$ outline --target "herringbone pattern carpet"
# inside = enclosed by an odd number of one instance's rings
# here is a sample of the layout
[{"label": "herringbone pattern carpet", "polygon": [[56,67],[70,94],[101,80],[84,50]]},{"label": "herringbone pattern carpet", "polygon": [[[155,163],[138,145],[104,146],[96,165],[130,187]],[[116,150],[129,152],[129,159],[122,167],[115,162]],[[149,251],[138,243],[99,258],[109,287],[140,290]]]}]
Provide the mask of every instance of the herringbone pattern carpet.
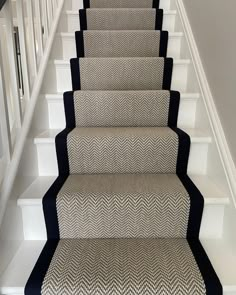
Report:
[{"label": "herringbone pattern carpet", "polygon": [[91,8],[86,11],[87,15],[87,26],[88,30],[155,30],[156,14],[156,10],[151,8],[139,8],[129,9],[125,8],[110,9],[112,8],[99,9]]},{"label": "herringbone pattern carpet", "polygon": [[153,0],[128,0],[130,1],[122,0],[91,0],[90,3],[90,7],[93,8],[151,8],[153,5]]},{"label": "herringbone pattern carpet", "polygon": [[176,173],[176,169],[178,149],[178,136],[171,128],[165,127],[155,127],[149,128],[145,127],[115,128],[103,128],[98,127],[84,128],[74,128],[68,136],[67,146],[70,169],[70,174],[83,174],[106,173]]},{"label": "herringbone pattern carpet", "polygon": [[80,60],[81,86],[81,90],[159,90],[163,88],[163,75],[165,59],[160,57],[156,58],[150,58],[144,57],[146,58],[84,58]]},{"label": "herringbone pattern carpet", "polygon": [[159,57],[160,39],[161,35],[160,31],[84,31],[84,45],[85,57]]},{"label": "herringbone pattern carpet", "polygon": [[202,278],[194,258],[187,242],[185,239],[106,239],[80,240],[66,239],[60,241],[43,284],[42,293],[49,295],[56,295],[86,294],[95,295],[112,294],[116,295],[147,294],[160,294],[164,295],[177,294],[193,295],[206,293]]},{"label": "herringbone pattern carpet", "polygon": [[60,231],[61,238],[114,238],[125,237],[129,238],[142,237],[186,237],[187,228],[190,205],[190,199],[188,193],[179,179],[175,174],[102,174],[98,175],[73,175],[69,176],[65,184],[58,195],[57,200],[57,208]]},{"label": "herringbone pattern carpet", "polygon": [[170,95],[170,91],[76,91],[74,94],[74,103],[76,123],[76,127],[100,127],[105,126],[109,127],[126,126],[138,126],[158,126],[162,127],[167,126],[168,122],[169,113]]},{"label": "herringbone pattern carpet", "polygon": [[48,236],[48,240],[32,272],[25,289],[25,295],[208,295],[222,295],[222,287],[206,254],[199,241],[199,232],[204,202],[201,194],[187,175],[187,169],[190,146],[190,137],[177,127],[180,93],[171,90],[173,59],[165,57],[169,33],[160,31],[162,24],[162,11],[157,9],[159,0],[84,0],[84,10],[79,11],[81,28],[86,30],[76,34],[76,43],[78,58],[71,59],[71,67],[73,90],[64,94],[66,128],[56,138],[56,147],[59,170],[59,176],[43,198],[43,206]]}]

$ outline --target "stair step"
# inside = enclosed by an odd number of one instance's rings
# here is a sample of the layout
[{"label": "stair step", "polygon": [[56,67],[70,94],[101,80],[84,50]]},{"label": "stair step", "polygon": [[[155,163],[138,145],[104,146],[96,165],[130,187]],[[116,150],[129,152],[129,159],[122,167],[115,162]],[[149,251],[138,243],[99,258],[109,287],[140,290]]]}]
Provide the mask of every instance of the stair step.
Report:
[{"label": "stair step", "polygon": [[162,30],[163,16],[163,10],[151,8],[97,8],[92,8],[88,9],[84,9],[79,11],[80,23],[80,29],[83,30],[146,30]]},{"label": "stair step", "polygon": [[[25,285],[32,270],[45,243],[44,239],[37,241],[23,241],[15,255],[3,274],[0,279],[0,293],[6,295],[23,295]],[[236,260],[235,252],[231,247],[225,240],[221,239],[201,239],[201,241],[223,286],[224,295],[235,295],[236,291],[236,274],[235,270]]]},{"label": "stair step", "polygon": [[[78,10],[67,10],[61,17],[60,23],[58,27],[58,32],[69,32],[73,33],[76,31],[80,30],[79,15],[79,14]],[[175,26],[177,11],[175,10],[164,10],[163,21],[163,25],[162,29],[170,32],[174,32],[175,30]]]},{"label": "stair step", "polygon": [[[81,127],[155,127],[164,127],[168,126],[172,127],[176,127],[176,125],[178,114],[178,109],[180,97],[179,93],[175,91],[158,90],[152,91],[106,91],[78,91],[64,93],[65,111],[67,122],[67,128],[73,128],[74,126]],[[74,105],[74,111],[71,111],[70,105]],[[73,115],[76,120],[70,120]],[[175,104],[175,108],[170,107]]]},{"label": "stair step", "polygon": [[[65,4],[64,5],[65,9],[70,9],[78,11],[79,9],[83,8],[83,0],[65,0]],[[160,8],[165,9],[169,9],[171,4],[171,0],[160,0],[159,5]]]},{"label": "stair step", "polygon": [[[55,137],[59,132],[59,130],[51,129],[53,130],[47,130],[39,134],[34,140],[37,147],[38,159],[39,175],[43,176],[56,175],[58,174],[58,170],[57,163],[55,147]],[[188,166],[188,174],[205,174],[207,167],[207,157],[208,149],[209,145],[212,141],[211,137],[202,131],[194,129],[183,129],[191,136],[191,143],[190,156]]]},{"label": "stair step", "polygon": [[[43,93],[51,93],[64,92],[72,89],[71,74],[70,64],[69,61],[63,60],[51,60],[48,64],[48,66],[45,77],[44,81],[43,90],[42,88]],[[188,59],[183,59],[177,60],[177,59],[173,61],[173,72],[172,76],[171,89],[182,92],[186,92],[187,88],[188,76],[188,70],[191,65],[191,61]],[[148,57],[147,60],[148,62]]]},{"label": "stair step", "polygon": [[[193,294],[199,291],[204,295],[205,285],[187,240],[183,239],[77,239],[62,239],[58,243],[53,261],[50,265],[43,285],[46,290],[61,290],[62,282],[69,294],[73,294],[75,289],[79,293],[89,292],[88,290],[102,287],[104,294],[108,294],[110,289],[118,285],[121,290],[132,288],[135,294],[142,293],[143,287],[148,286],[148,290],[152,295],[156,290],[165,289],[166,294],[175,294],[175,284],[169,284],[171,276],[173,283],[178,283],[178,289],[183,295],[190,286]],[[55,242],[51,241],[47,243],[47,248],[55,246]],[[35,290],[35,279],[31,286],[31,290]],[[40,262],[44,267],[45,261],[40,260]],[[160,286],[158,279],[162,282],[164,286]],[[190,244],[199,245],[196,242]]]},{"label": "stair step", "polygon": [[98,1],[96,0],[90,0],[86,2],[89,4],[84,7],[85,8],[146,8],[159,7],[159,1],[147,0],[143,1],[137,0],[129,0],[128,2],[123,0],[116,1],[112,0],[114,1],[108,0],[110,1],[102,0],[104,1],[100,0]]},{"label": "stair step", "polygon": [[[60,231],[60,235],[61,239],[98,238],[146,238],[159,237],[183,238],[186,234],[189,203],[189,195],[184,188],[179,178],[174,174],[85,174],[73,174],[68,177],[58,193],[56,198],[58,219]],[[47,197],[44,201],[44,205],[48,204]]]},{"label": "stair step", "polygon": [[[178,121],[178,126],[182,128],[194,128],[195,124],[195,117],[198,99],[200,98],[200,93],[181,93],[181,97],[180,101]],[[41,99],[46,99],[48,107],[49,115],[49,129],[61,129],[65,127],[65,116],[63,100],[63,96],[62,92],[57,94],[48,94],[42,95]]]},{"label": "stair step", "polygon": [[[181,157],[178,148],[182,144],[188,148],[186,135],[179,135],[169,127],[86,127],[76,127],[66,136],[61,133],[57,138],[57,146],[66,139],[67,143],[68,161],[70,174],[80,174],[133,173],[172,173],[185,171],[188,160],[185,156]],[[61,154],[58,158],[59,166],[66,170],[63,160],[65,154]]]},{"label": "stair step", "polygon": [[[72,57],[76,57],[75,33],[66,33],[62,32],[64,33],[58,33],[56,36],[55,42],[51,56],[55,59],[59,59],[68,60]],[[181,45],[183,37],[183,32],[175,32],[173,33],[169,33],[168,45],[167,52],[167,56],[172,57],[178,59],[182,56],[180,56],[181,49]]]},{"label": "stair step", "polygon": [[[225,205],[229,204],[229,196],[218,187],[216,183],[207,176],[191,175],[190,177],[197,186],[203,195],[206,205]],[[34,205],[42,206],[42,199],[44,195],[50,186],[56,178],[56,176],[40,176],[34,181],[26,191],[22,194],[18,200],[18,205],[22,207],[25,206],[36,206]]]},{"label": "stair step", "polygon": [[[167,49],[168,35],[168,31],[159,31],[155,30],[143,31],[103,31],[101,30],[97,31],[93,31],[87,30],[82,32],[77,30],[76,34],[77,54],[78,57],[147,57],[166,57]],[[83,49],[81,44],[83,39]]]},{"label": "stair step", "polygon": [[71,60],[71,67],[73,90],[152,90],[157,90],[170,89],[170,87],[172,76],[172,68],[173,60],[169,58],[155,57],[135,57],[115,58],[109,57],[111,58],[77,58]]},{"label": "stair step", "polygon": [[[18,199],[18,206],[20,206],[22,210],[23,223],[24,227],[24,235],[25,239],[31,239],[35,240],[42,239],[46,239],[46,230],[42,206],[42,199],[45,194],[56,178],[56,176],[40,176],[32,183]],[[229,196],[222,189],[218,187],[217,182],[207,176],[191,175],[190,177],[203,195],[205,204],[201,226],[200,236],[206,238],[210,237],[217,238],[221,237],[222,233],[225,206],[229,204]]]}]

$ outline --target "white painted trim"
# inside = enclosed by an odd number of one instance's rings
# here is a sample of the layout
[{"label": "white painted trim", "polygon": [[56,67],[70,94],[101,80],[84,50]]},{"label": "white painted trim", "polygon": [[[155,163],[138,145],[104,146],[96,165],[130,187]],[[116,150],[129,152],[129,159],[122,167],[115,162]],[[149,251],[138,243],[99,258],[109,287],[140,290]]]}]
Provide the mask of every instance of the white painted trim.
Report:
[{"label": "white painted trim", "polygon": [[233,199],[234,205],[236,208],[236,169],[223,129],[216,107],[214,101],[207,79],[201,60],[197,45],[191,28],[185,8],[182,0],[176,0],[176,4],[183,27],[185,35],[189,48],[192,60],[194,66],[204,102],[214,137],[219,153],[229,186],[231,194]]},{"label": "white painted trim", "polygon": [[12,159],[5,174],[1,189],[0,208],[0,224],[1,224],[5,211],[7,204],[14,182],[17,172],[21,157],[24,147],[27,136],[30,129],[31,123],[33,117],[34,111],[40,92],[41,87],[48,62],[52,46],[56,32],[62,9],[64,4],[64,0],[60,0],[57,10],[55,14],[55,17],[47,43],[45,50],[45,52],[40,65],[37,78],[37,82],[34,85],[32,92],[31,98],[27,106],[23,123],[20,136],[16,144],[13,155],[12,154]]}]

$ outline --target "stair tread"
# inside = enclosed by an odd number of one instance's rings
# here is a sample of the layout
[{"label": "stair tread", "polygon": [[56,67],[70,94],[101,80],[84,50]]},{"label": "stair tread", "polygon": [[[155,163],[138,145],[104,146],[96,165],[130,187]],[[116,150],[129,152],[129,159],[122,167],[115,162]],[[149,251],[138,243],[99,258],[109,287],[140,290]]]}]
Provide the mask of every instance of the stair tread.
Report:
[{"label": "stair tread", "polygon": [[[0,282],[0,292],[6,295],[11,294],[23,295],[25,285],[35,263],[46,241],[29,241],[23,241],[21,245],[10,263],[1,277]],[[236,292],[236,271],[235,273],[236,257],[235,252],[226,240],[220,239],[202,239],[201,241],[216,271],[223,286],[224,292]]]},{"label": "stair tread", "polygon": [[[75,34],[74,33],[66,32],[61,32],[56,34],[58,35],[56,36],[68,37],[73,38],[74,41]],[[184,36],[184,33],[182,32],[170,32],[169,35],[169,37],[180,37]],[[147,32],[145,31],[149,32],[152,30],[136,30],[138,31],[130,30],[124,30],[120,31],[121,32],[140,32],[138,33]],[[120,32],[117,30],[111,31],[109,29],[109,33],[110,32]],[[107,31],[98,30],[97,32],[105,32]],[[92,32],[96,32],[97,31],[96,30],[92,30]],[[90,32],[90,30],[87,30],[87,32]],[[156,32],[155,30],[152,31]]]},{"label": "stair tread", "polygon": [[127,1],[129,2],[122,0],[117,1],[112,1],[90,0],[88,7],[86,4],[85,7],[87,7],[94,8],[92,7],[101,8],[117,8],[122,7],[131,8],[135,7],[146,8],[152,7],[154,3],[153,2],[152,0],[139,1],[137,0]]},{"label": "stair tread", "polygon": [[[211,143],[212,141],[211,137],[209,134],[202,130],[198,129],[186,128],[182,128],[191,138],[191,142],[194,143]],[[62,130],[54,129],[50,129],[43,131],[35,137],[34,142],[35,144],[50,143],[54,143],[55,141],[55,139],[56,135]],[[95,128],[99,128],[101,127],[97,127]]]},{"label": "stair tread", "polygon": [[[56,177],[52,176],[40,176],[28,187],[18,200],[18,206],[27,206],[42,205],[42,199],[48,189],[54,181]],[[197,186],[203,195],[206,204],[229,204],[229,196],[221,189],[217,185],[212,179],[206,176],[191,175],[190,177]]]},{"label": "stair tread", "polygon": [[[100,60],[109,59],[128,59],[126,60],[139,59],[147,60],[156,59],[160,59],[160,57],[140,57],[142,58],[136,57],[126,57],[122,58],[110,57],[109,58],[89,57],[88,58],[84,57],[83,59],[91,59],[97,60],[102,59]],[[53,59],[55,60],[50,60],[49,63],[54,63],[56,65],[70,65],[70,61],[61,59]],[[180,65],[187,64],[187,65],[191,63],[190,59],[174,59],[173,62],[174,65]]]},{"label": "stair tread", "polygon": [[[177,11],[175,10],[165,10],[163,11],[164,15],[176,15],[177,13]],[[67,10],[65,13],[68,15],[79,15],[78,11],[74,10]],[[145,9],[149,10],[153,8],[142,8],[141,9]],[[128,8],[120,8],[123,9],[130,9]],[[140,8],[132,8],[133,9],[140,9]],[[105,9],[110,9],[108,8],[102,8]]]},{"label": "stair tread", "polygon": [[147,0],[143,1],[135,0],[130,1],[118,0],[113,1],[109,0],[110,1],[102,0],[90,0],[89,3],[89,5],[85,5],[85,7],[87,7],[94,8],[92,7],[101,8],[117,8],[122,7],[131,8],[135,7],[146,8],[153,7],[154,4],[156,4],[156,6],[159,6],[159,2],[154,2],[151,0]]},{"label": "stair tread", "polygon": [[[41,94],[41,96],[42,96],[49,101],[59,100],[63,100],[63,93],[48,93],[44,94]],[[200,97],[200,93],[187,93],[181,92],[183,93],[179,93],[181,94],[181,98],[184,99],[198,99]],[[95,91],[98,92],[100,91]]]}]

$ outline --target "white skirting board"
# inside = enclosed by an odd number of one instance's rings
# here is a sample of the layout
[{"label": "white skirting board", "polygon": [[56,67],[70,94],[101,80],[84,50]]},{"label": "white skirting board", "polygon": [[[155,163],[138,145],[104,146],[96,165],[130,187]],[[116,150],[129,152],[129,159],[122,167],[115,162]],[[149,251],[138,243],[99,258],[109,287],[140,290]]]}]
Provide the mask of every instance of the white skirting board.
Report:
[{"label": "white skirting board", "polygon": [[236,168],[230,152],[228,144],[225,137],[224,133],[216,107],[213,96],[210,89],[204,69],[201,60],[195,39],[190,25],[184,5],[182,0],[175,0],[176,6],[181,23],[184,33],[190,52],[193,64],[197,77],[198,82],[200,86],[208,117],[214,137],[215,144],[217,145],[218,151],[220,156],[231,193],[233,202],[236,208]]}]

